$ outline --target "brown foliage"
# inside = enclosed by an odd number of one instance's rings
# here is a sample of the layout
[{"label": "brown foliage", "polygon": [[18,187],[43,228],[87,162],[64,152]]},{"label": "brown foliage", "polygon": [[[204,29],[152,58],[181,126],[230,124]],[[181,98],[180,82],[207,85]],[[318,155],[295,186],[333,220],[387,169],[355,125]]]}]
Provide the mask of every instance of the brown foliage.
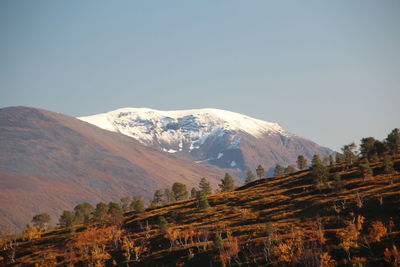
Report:
[{"label": "brown foliage", "polygon": [[343,248],[346,252],[349,258],[350,256],[349,251],[351,247],[355,248],[359,247],[358,241],[360,234],[359,230],[361,229],[363,218],[362,216],[359,216],[357,222],[358,223],[351,222],[353,221],[348,221],[346,222],[347,226],[345,228],[341,229],[337,232],[337,234],[341,242],[340,243],[341,248]]},{"label": "brown foliage", "polygon": [[369,229],[368,240],[373,243],[376,242],[380,242],[382,237],[387,233],[387,229],[383,224],[381,221],[374,221]]},{"label": "brown foliage", "polygon": [[106,249],[107,247],[117,243],[116,240],[119,240],[123,232],[114,226],[109,226],[101,228],[90,227],[83,231],[77,234],[71,241],[68,245],[71,251],[73,252],[69,261],[73,263],[81,262],[90,266],[104,266],[106,260],[112,258]]},{"label": "brown foliage", "polygon": [[21,236],[23,240],[31,241],[32,240],[40,238],[42,233],[43,233],[42,229],[38,226],[35,226],[27,225],[23,232],[22,231],[22,236]]},{"label": "brown foliage", "polygon": [[328,253],[324,252],[320,254],[320,260],[319,267],[334,267],[336,263],[337,262],[333,259],[331,257]]},{"label": "brown foliage", "polygon": [[219,254],[218,257],[220,262],[222,266],[226,266],[226,264],[231,265],[232,258],[235,258],[238,262],[238,255],[240,251],[240,247],[238,238],[237,237],[233,237],[230,232],[227,232],[227,237],[223,242],[223,248],[219,250]]},{"label": "brown foliage", "polygon": [[395,245],[393,243],[392,248],[386,248],[384,252],[384,259],[387,263],[391,264],[391,266],[395,267],[399,267],[400,265],[400,253]]},{"label": "brown foliage", "polygon": [[122,247],[121,247],[124,252],[123,253],[127,260],[128,261],[132,260],[131,259],[131,258],[132,253],[135,257],[136,262],[140,261],[140,258],[142,254],[148,250],[145,240],[138,240],[137,242],[128,236],[124,236],[122,239]]}]

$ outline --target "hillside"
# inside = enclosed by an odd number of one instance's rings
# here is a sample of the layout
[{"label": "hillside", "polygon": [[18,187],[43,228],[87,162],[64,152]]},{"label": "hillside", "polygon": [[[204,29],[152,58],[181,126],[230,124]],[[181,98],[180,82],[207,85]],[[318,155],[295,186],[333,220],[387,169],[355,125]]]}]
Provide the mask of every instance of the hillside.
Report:
[{"label": "hillside", "polygon": [[87,201],[93,204],[102,201],[116,201],[123,197],[135,195],[141,195],[147,200],[152,197],[154,190],[170,186],[175,182],[182,182],[190,186],[197,185],[201,177],[206,176],[215,187],[223,174],[222,170],[201,165],[185,157],[178,155],[172,155],[143,145],[131,138],[121,134],[104,130],[72,117],[40,109],[24,107],[9,107],[0,110],[0,226],[21,227],[31,220],[33,215],[42,212],[47,212],[54,218],[58,218],[63,210],[71,209],[80,202]]},{"label": "hillside", "polygon": [[[70,262],[78,262],[84,259],[86,265],[92,263],[125,266],[128,258],[129,266],[282,266],[290,265],[305,266],[398,266],[400,257],[396,248],[400,248],[400,154],[392,158],[397,173],[385,174],[382,160],[371,163],[373,175],[364,179],[359,171],[360,161],[350,164],[335,164],[329,167],[330,171],[326,184],[316,184],[309,169],[271,178],[258,180],[233,191],[206,196],[211,207],[199,208],[196,199],[185,200],[150,209],[141,214],[127,214],[121,228],[109,225],[93,225],[86,228],[57,229],[44,234],[39,239],[28,241],[17,240],[15,263],[11,266],[18,266],[36,263],[66,265]],[[86,258],[83,248],[90,252],[90,256]],[[162,223],[161,216],[167,220],[168,224]],[[97,237],[92,242],[87,240],[91,237]],[[340,173],[341,179],[337,178]]]},{"label": "hillside", "polygon": [[187,110],[166,111],[144,108],[123,108],[106,113],[78,118],[107,130],[124,134],[131,137],[147,146],[174,154],[182,154],[202,163],[214,165],[221,168],[236,169],[244,172],[250,169],[255,169],[258,164],[262,164],[266,169],[269,175],[273,174],[273,169],[277,163],[286,166],[290,164],[295,165],[298,155],[303,155],[310,160],[314,154],[325,156],[335,153],[334,151],[288,132],[277,123],[269,122],[257,119],[241,114],[229,111],[211,108]]}]

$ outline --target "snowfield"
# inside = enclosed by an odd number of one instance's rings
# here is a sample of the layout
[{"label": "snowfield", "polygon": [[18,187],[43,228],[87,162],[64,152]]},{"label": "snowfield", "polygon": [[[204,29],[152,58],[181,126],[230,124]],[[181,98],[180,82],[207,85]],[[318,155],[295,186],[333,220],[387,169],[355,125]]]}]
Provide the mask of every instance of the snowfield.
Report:
[{"label": "snowfield", "polygon": [[[227,133],[244,132],[253,136],[259,138],[266,134],[277,134],[287,136],[292,136],[282,128],[279,124],[260,120],[241,114],[223,110],[209,108],[203,109],[164,111],[146,108],[124,108],[106,113],[77,118],[106,130],[118,132],[131,137],[146,145],[159,144],[163,151],[174,153],[184,150],[190,151],[198,148],[206,142],[206,140],[212,136],[219,137],[223,136]],[[240,138],[233,138],[230,147],[238,147],[240,143]],[[232,161],[232,165],[236,164]]]}]

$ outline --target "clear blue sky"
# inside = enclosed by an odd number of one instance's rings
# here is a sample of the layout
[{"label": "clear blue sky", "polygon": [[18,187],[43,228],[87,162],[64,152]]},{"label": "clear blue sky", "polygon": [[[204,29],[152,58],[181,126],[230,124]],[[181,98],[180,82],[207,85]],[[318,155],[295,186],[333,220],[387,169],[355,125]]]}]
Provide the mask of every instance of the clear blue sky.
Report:
[{"label": "clear blue sky", "polygon": [[243,113],[257,118],[280,123],[287,130],[337,150],[344,144],[369,136],[383,139],[391,129],[400,126],[400,0],[320,1],[171,1],[27,1],[1,0],[0,5],[0,107],[22,105],[38,107],[76,116],[97,114],[122,107],[147,107],[159,109],[178,109],[212,107]]}]

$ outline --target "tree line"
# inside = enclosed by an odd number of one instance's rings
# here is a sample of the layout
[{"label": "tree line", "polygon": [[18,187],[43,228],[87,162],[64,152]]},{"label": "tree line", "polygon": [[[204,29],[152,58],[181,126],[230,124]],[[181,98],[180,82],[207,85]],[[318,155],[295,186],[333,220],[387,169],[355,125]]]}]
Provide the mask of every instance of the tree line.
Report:
[{"label": "tree line", "polygon": [[[309,166],[307,159],[304,155],[298,155],[296,163],[297,170],[304,170],[309,168],[315,184],[325,184],[329,175],[329,167],[340,163],[352,164],[359,161],[358,167],[360,174],[365,178],[374,175],[369,163],[382,159],[384,164],[384,173],[394,173],[393,161],[391,160],[390,155],[400,154],[400,132],[398,128],[394,128],[384,140],[380,141],[372,137],[361,138],[359,152],[354,142],[343,146],[340,153],[333,155],[329,155],[321,159],[320,155],[314,155]],[[75,206],[73,211],[64,210],[59,219],[59,225],[62,227],[70,227],[77,224],[93,222],[110,221],[117,223],[122,221],[124,212],[130,212],[139,213],[144,212],[145,208],[143,200],[138,196],[121,198],[120,203],[110,202],[108,204],[101,202],[94,207],[89,203],[85,202]],[[198,188],[192,188],[189,195],[187,187],[184,183],[176,182],[170,187],[163,190],[156,190],[149,204],[148,208],[154,208],[160,205],[189,198],[195,198],[199,208],[206,208],[209,206],[207,195],[212,194],[212,188],[208,180],[204,177],[200,179]],[[235,180],[229,173],[225,173],[216,192],[228,192],[236,189]],[[265,168],[260,163],[255,170],[255,175],[250,169],[246,173],[244,184],[254,182],[256,178],[261,179],[265,178]],[[34,216],[32,219],[33,226],[42,229],[46,229],[51,219],[50,215],[46,213],[42,213]],[[292,164],[285,167],[277,164],[274,170],[274,176],[278,176],[296,171],[296,169]],[[336,172],[333,176],[335,186],[340,190],[341,184],[341,176]],[[32,229],[32,225],[27,225],[25,229]]]}]

